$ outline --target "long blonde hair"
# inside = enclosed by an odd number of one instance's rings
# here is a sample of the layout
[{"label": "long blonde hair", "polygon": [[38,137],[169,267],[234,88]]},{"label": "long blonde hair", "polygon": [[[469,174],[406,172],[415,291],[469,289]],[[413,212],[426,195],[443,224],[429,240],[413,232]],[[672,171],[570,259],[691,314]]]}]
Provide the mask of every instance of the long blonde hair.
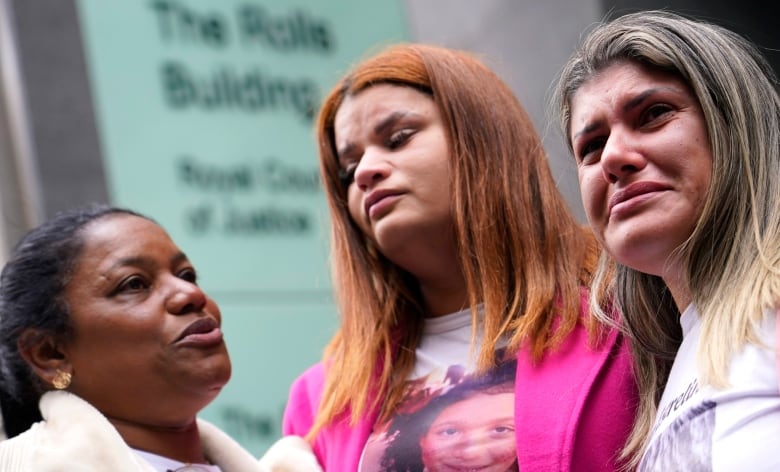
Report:
[{"label": "long blonde hair", "polygon": [[[747,343],[757,341],[755,330],[766,309],[780,304],[780,100],[773,71],[753,46],[735,33],[720,27],[662,11],[645,11],[624,16],[595,27],[563,69],[556,92],[561,128],[570,146],[570,101],[581,85],[603,69],[617,61],[635,61],[649,67],[675,74],[691,87],[703,110],[713,158],[711,183],[700,218],[688,240],[678,250],[684,259],[685,277],[702,320],[702,333],[697,355],[703,384],[726,386],[730,357]],[[682,337],[678,309],[662,279],[616,264],[604,254],[593,286],[595,295],[614,293],[633,347],[637,365],[641,401],[638,419],[625,452],[634,454],[637,462],[655,419],[656,408]]]},{"label": "long blonde hair", "polygon": [[[483,370],[494,363],[494,350],[502,338],[510,338],[510,350],[528,342],[536,359],[562,340],[579,321],[580,288],[589,278],[598,254],[594,238],[575,221],[553,181],[542,145],[529,117],[506,85],[491,70],[467,53],[426,45],[396,45],[359,64],[336,85],[325,100],[316,124],[322,178],[331,214],[332,269],[341,325],[325,352],[327,373],[322,401],[310,436],[345,413],[354,422],[370,408],[380,408],[384,419],[402,396],[404,382],[412,368],[424,318],[415,277],[399,268],[372,247],[351,218],[347,206],[347,189],[341,184],[334,140],[334,118],[344,98],[381,82],[412,87],[429,95],[442,116],[451,152],[451,194],[459,261],[467,284],[474,328],[478,304],[482,304],[484,340],[478,350],[478,364]],[[560,328],[551,329],[555,314],[560,314]]]}]

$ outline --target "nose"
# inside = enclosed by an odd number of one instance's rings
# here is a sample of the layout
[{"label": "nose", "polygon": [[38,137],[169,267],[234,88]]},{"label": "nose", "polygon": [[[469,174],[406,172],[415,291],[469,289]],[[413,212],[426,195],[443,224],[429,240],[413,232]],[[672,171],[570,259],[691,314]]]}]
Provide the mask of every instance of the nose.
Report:
[{"label": "nose", "polygon": [[481,457],[484,455],[484,444],[481,443],[473,438],[468,438],[459,442],[455,448],[451,451],[454,457],[461,461],[472,461]]},{"label": "nose", "polygon": [[616,183],[635,173],[644,168],[647,162],[644,155],[640,151],[634,144],[634,139],[627,133],[617,130],[613,130],[606,142],[602,151],[601,159],[602,165],[602,171],[607,182]]},{"label": "nose", "polygon": [[364,153],[357,165],[354,176],[356,184],[361,191],[365,191],[370,189],[390,175],[391,170],[391,166],[384,153],[380,150],[370,147]]},{"label": "nose", "polygon": [[196,284],[174,276],[173,285],[166,301],[166,307],[168,312],[175,315],[182,315],[190,313],[202,311],[207,303],[208,298],[203,290]]}]

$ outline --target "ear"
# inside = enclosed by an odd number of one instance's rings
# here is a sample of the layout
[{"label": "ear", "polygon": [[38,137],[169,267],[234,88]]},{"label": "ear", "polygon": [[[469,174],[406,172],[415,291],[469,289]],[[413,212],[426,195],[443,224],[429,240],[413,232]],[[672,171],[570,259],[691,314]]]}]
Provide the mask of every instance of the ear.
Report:
[{"label": "ear", "polygon": [[68,361],[61,347],[61,343],[53,334],[44,332],[37,329],[31,328],[22,332],[18,339],[17,346],[21,356],[27,363],[38,377],[47,385],[51,385],[59,370],[72,374],[72,366]]}]

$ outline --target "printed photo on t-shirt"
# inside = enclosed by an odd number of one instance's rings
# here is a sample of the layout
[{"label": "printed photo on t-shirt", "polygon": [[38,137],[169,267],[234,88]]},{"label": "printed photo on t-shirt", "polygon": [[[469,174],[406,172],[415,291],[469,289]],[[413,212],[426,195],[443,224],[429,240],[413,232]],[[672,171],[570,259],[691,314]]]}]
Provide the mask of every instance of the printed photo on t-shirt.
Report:
[{"label": "printed photo on t-shirt", "polygon": [[651,443],[643,458],[640,468],[640,472],[664,471],[674,471],[707,472],[712,471],[712,439],[715,427],[716,403],[711,401],[706,401],[681,415]]},{"label": "printed photo on t-shirt", "polygon": [[483,374],[465,371],[462,366],[450,366],[442,372],[434,372],[424,377],[407,382],[404,398],[388,422],[376,425],[366,447],[361,461],[360,472],[426,472],[459,471],[518,472],[514,426],[514,409],[516,362],[514,358],[506,359],[502,350],[496,354],[500,364]]}]

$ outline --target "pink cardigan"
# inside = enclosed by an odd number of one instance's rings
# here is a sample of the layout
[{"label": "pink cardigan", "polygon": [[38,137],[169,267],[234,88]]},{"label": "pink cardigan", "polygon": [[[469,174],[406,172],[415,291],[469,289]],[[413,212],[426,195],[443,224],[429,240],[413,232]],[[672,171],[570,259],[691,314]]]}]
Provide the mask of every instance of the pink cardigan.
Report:
[{"label": "pink cardigan", "polygon": [[[585,472],[615,471],[622,465],[616,458],[631,428],[638,399],[626,340],[613,330],[598,349],[590,349],[586,330],[580,324],[556,351],[547,355],[540,363],[532,365],[529,351],[519,352],[517,365],[515,411],[518,464],[523,472],[580,471]],[[360,458],[379,412],[372,411],[354,425],[350,425],[347,415],[322,430],[315,439],[313,449],[325,471],[336,472],[357,471]],[[323,364],[319,363],[307,370],[293,383],[283,422],[283,433],[287,435],[305,435],[311,427],[321,395],[325,376]]]}]

